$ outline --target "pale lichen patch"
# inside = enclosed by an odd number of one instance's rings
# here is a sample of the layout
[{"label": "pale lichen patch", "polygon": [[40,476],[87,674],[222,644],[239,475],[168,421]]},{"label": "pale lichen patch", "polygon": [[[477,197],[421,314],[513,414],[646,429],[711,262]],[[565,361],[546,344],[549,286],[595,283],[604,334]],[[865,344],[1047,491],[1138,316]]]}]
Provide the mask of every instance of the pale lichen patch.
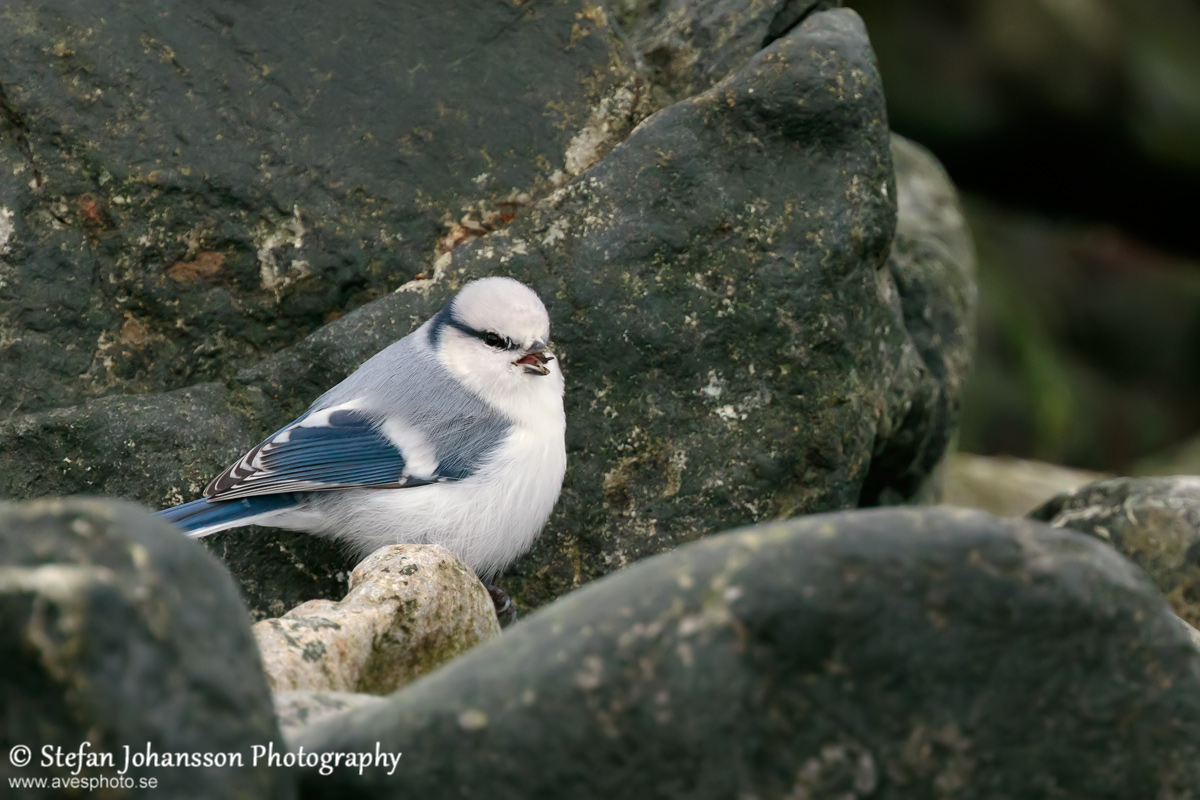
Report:
[{"label": "pale lichen patch", "polygon": [[303,248],[303,238],[307,230],[304,226],[298,206],[294,206],[292,215],[273,227],[262,221],[255,229],[254,237],[263,288],[279,294],[281,290],[298,280],[311,274],[311,270],[307,261],[302,259],[292,259],[285,264],[286,259],[279,251],[285,252],[289,246],[294,253]]},{"label": "pale lichen patch", "polygon": [[637,103],[637,94],[627,86],[623,86],[602,100],[592,111],[584,126],[571,140],[564,154],[564,165],[566,173],[573,176],[580,174],[599,160],[627,130]]},{"label": "pale lichen patch", "polygon": [[8,254],[11,249],[11,243],[15,230],[14,221],[14,213],[6,207],[0,206],[0,256]]}]

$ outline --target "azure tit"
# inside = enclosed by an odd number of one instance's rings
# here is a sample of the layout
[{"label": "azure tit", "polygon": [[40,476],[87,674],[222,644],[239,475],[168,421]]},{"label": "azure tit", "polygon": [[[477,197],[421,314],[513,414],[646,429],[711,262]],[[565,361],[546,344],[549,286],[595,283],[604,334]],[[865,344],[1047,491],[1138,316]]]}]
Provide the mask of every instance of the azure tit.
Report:
[{"label": "azure tit", "polygon": [[557,502],[566,466],[563,373],[549,346],[550,324],[546,309],[533,291],[513,279],[494,277],[468,282],[442,310],[410,334],[365,361],[355,372],[316,400],[305,413],[257,445],[209,483],[202,498],[158,513],[195,537],[250,524],[310,532],[348,543],[360,556],[394,543],[436,543],[456,554],[488,584],[502,616],[513,613],[505,595],[489,583],[531,545]]}]

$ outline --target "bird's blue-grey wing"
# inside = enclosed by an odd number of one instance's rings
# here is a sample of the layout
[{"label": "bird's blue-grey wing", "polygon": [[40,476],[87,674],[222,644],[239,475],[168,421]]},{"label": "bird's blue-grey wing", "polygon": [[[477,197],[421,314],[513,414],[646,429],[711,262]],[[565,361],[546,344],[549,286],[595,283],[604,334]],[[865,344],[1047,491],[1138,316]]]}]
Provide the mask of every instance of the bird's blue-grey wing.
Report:
[{"label": "bird's blue-grey wing", "polygon": [[[351,402],[325,409],[311,410],[255,447],[209,484],[204,493],[209,502],[272,494],[359,488],[403,488],[450,480],[460,480],[473,474],[504,433],[494,424],[461,416],[444,417],[438,430],[421,430],[396,416],[388,417],[370,413]],[[453,441],[462,445],[451,452],[448,448]],[[446,429],[456,431],[450,437]]]}]

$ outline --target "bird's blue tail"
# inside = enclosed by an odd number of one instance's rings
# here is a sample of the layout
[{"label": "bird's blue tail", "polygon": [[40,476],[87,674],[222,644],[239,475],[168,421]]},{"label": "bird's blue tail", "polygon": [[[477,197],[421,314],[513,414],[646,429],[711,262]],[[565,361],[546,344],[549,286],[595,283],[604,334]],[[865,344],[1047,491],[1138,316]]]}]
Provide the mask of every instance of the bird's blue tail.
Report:
[{"label": "bird's blue tail", "polygon": [[159,511],[156,515],[181,528],[193,537],[200,537],[230,528],[253,524],[261,517],[296,505],[298,501],[297,494],[274,494],[212,503],[203,498]]}]

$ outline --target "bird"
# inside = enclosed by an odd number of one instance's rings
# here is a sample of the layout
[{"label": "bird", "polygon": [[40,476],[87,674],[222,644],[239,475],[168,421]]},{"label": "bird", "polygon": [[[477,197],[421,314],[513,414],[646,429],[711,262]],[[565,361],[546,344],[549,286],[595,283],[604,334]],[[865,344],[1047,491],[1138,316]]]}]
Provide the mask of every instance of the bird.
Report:
[{"label": "bird", "polygon": [[493,580],[512,562],[530,548],[557,503],[566,469],[564,379],[560,364],[550,346],[550,318],[535,291],[513,278],[490,277],[467,282],[442,309],[412,332],[369,358],[353,373],[318,398],[303,414],[256,445],[211,481],[199,499],[157,512],[194,538],[241,526],[254,525],[308,532],[345,543],[360,557],[391,543],[441,544],[475,571],[489,591],[501,619],[515,619],[515,606]]}]

